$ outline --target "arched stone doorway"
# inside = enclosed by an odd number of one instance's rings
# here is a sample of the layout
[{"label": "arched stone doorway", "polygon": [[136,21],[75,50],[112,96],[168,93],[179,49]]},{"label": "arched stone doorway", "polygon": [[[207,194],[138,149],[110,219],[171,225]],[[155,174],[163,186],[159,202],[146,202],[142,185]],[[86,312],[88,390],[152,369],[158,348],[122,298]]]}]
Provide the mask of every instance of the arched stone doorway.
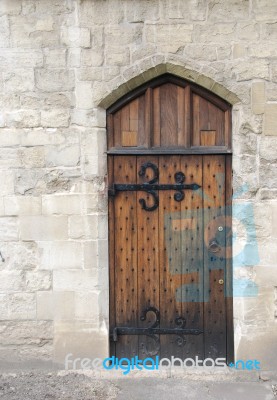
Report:
[{"label": "arched stone doorway", "polygon": [[231,233],[231,105],[214,94],[186,80],[170,74],[165,74],[144,84],[121,98],[107,110],[108,140],[109,208],[110,327],[111,353],[120,358],[138,356],[142,359],[151,356],[190,358],[226,358],[229,362],[233,360],[232,262]]}]

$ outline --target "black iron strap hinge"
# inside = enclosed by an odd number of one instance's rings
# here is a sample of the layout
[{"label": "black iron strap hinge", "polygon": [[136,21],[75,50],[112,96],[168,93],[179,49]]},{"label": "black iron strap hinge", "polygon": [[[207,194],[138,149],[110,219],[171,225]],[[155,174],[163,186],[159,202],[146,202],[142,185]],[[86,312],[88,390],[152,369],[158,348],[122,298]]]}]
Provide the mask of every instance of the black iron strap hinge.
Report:
[{"label": "black iron strap hinge", "polygon": [[181,172],[176,172],[174,176],[176,183],[172,184],[158,184],[159,175],[159,171],[157,166],[151,162],[147,162],[140,167],[139,176],[144,177],[147,169],[148,168],[152,169],[154,176],[150,181],[139,184],[112,184],[110,187],[108,192],[109,196],[115,196],[117,192],[122,191],[143,191],[151,195],[152,195],[154,202],[152,206],[147,206],[145,199],[139,199],[139,203],[142,205],[142,209],[148,211],[152,211],[156,209],[159,205],[159,199],[157,191],[170,190],[178,191],[174,195],[174,199],[179,202],[183,200],[185,196],[183,190],[198,190],[201,186],[195,183],[189,184],[184,183],[185,179],[185,175]]}]

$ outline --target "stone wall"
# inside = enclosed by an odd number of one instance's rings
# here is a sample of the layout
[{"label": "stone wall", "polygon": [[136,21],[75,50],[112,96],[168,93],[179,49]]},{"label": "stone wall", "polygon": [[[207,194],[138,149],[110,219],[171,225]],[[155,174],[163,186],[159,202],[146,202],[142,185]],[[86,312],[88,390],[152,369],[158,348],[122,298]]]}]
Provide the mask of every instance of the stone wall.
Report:
[{"label": "stone wall", "polygon": [[66,353],[89,357],[108,355],[108,235],[107,228],[105,108],[134,87],[167,71],[195,82],[213,91],[233,104],[234,183],[235,278],[237,286],[234,301],[236,354],[238,358],[258,358],[265,369],[276,369],[277,277],[276,219],[277,211],[276,146],[277,140],[277,4],[274,0],[27,0],[0,0],[0,214],[0,249],[3,259],[0,263],[0,363],[22,362],[27,366],[35,362],[62,363]]}]

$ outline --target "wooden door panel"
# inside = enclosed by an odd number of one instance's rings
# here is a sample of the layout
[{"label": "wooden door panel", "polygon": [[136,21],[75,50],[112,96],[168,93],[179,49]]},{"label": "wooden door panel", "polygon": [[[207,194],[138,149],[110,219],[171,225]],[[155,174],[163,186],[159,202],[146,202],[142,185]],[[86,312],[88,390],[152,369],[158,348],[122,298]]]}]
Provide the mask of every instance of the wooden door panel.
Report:
[{"label": "wooden door panel", "polygon": [[159,329],[183,327],[204,330],[202,335],[181,335],[161,334],[154,337],[143,335],[121,335],[111,348],[118,357],[131,357],[138,354],[141,359],[158,354],[162,357],[194,358],[196,356],[213,358],[226,356],[226,317],[225,294],[226,265],[225,166],[225,156],[197,156],[167,155],[163,156],[116,156],[108,163],[114,172],[110,174],[115,184],[141,184],[153,180],[153,170],[146,168],[143,177],[140,173],[142,166],[152,162],[159,170],[158,185],[176,184],[176,173],[183,172],[186,184],[198,184],[200,188],[196,190],[184,189],[184,197],[180,202],[175,199],[176,190],[161,190],[156,192],[159,202],[155,210],[149,211],[142,208],[142,198],[149,208],[154,204],[153,196],[143,191],[119,191],[110,202],[110,235],[114,235],[110,241],[110,284],[114,285],[111,310],[115,313],[111,318],[112,326],[146,328],[152,325],[156,317],[153,312],[148,313],[145,319],[141,318],[149,307],[157,309],[160,313]]}]

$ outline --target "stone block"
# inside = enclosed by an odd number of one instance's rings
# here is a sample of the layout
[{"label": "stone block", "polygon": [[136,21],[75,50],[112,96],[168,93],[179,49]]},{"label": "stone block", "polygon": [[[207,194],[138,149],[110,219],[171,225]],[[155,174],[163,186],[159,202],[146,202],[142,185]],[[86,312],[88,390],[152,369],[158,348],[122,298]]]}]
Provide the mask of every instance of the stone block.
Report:
[{"label": "stone block", "polygon": [[21,271],[13,271],[1,270],[0,273],[0,278],[1,282],[0,287],[0,292],[2,293],[23,291],[26,287],[24,275],[25,274]]},{"label": "stone block", "polygon": [[21,147],[18,151],[18,157],[20,161],[22,167],[29,168],[41,168],[45,166],[44,147],[40,146],[36,146],[36,147],[27,148]]},{"label": "stone block", "polygon": [[254,114],[262,114],[264,113],[265,103],[265,86],[264,82],[253,82],[252,85],[251,99],[252,101],[252,110]]},{"label": "stone block", "polygon": [[8,71],[3,72],[3,77],[5,89],[6,92],[18,92],[16,93],[30,91],[34,90],[34,73],[33,69],[28,68],[24,69],[15,69]]},{"label": "stone block", "polygon": [[90,31],[88,28],[82,28],[74,26],[69,26],[71,27],[62,27],[61,32],[61,42],[68,47],[76,47],[89,48],[91,44]]},{"label": "stone block", "polygon": [[45,66],[52,68],[62,68],[66,66],[66,64],[67,50],[62,48],[54,49],[45,48],[44,51]]},{"label": "stone block", "polygon": [[18,320],[36,320],[36,297],[35,293],[15,293],[13,294],[9,294],[9,319]]},{"label": "stone block", "polygon": [[[276,204],[272,204],[271,209],[271,216],[272,236],[273,238],[277,238],[277,204],[275,203]],[[277,287],[277,283],[276,281],[276,285]]]},{"label": "stone block", "polygon": [[53,242],[55,241],[47,242],[38,242],[38,247],[41,253],[41,259],[40,264],[41,268],[46,269],[77,269],[82,267],[82,258],[83,256],[82,243],[78,242],[70,241],[60,241]]},{"label": "stone block", "polygon": [[5,215],[9,216],[26,215],[40,215],[41,213],[41,198],[39,197],[30,196],[26,197],[20,196],[6,196],[4,199],[4,203]]},{"label": "stone block", "polygon": [[276,170],[277,164],[266,161],[265,161],[261,158],[259,169],[259,175],[260,187],[263,188],[268,188],[273,189],[277,188]]},{"label": "stone block", "polygon": [[277,12],[277,5],[275,1],[261,0],[253,0],[252,9],[253,17],[258,21],[276,21],[275,16]]},{"label": "stone block", "polygon": [[77,77],[79,81],[93,81],[97,80],[98,81],[102,81],[103,69],[102,67],[86,67],[84,68],[80,68],[77,72]]},{"label": "stone block", "polygon": [[53,270],[53,291],[73,291],[81,293],[87,291],[93,291],[97,285],[96,274],[96,270]]},{"label": "stone block", "polygon": [[40,320],[74,320],[75,302],[75,293],[70,291],[43,291],[37,293],[37,318]]},{"label": "stone block", "polygon": [[277,150],[276,152],[277,139],[276,137],[272,137],[268,136],[270,137],[263,137],[260,142],[260,158],[263,160],[273,163],[277,163]]},{"label": "stone block", "polygon": [[60,109],[65,108],[69,109],[75,105],[75,101],[73,93],[69,92],[65,93],[61,93],[57,92],[59,93],[51,93],[47,94],[43,100],[44,102],[44,108],[47,109],[59,109],[58,114],[57,118],[61,118],[61,111]]},{"label": "stone block", "polygon": [[45,153],[46,165],[50,167],[57,166],[61,166],[66,167],[75,166],[79,164],[80,156],[80,150],[79,145],[75,145],[59,146],[49,146],[45,149]]},{"label": "stone block", "polygon": [[9,22],[8,17],[5,15],[0,17],[0,48],[10,47],[10,39]]},{"label": "stone block", "polygon": [[27,291],[29,291],[50,290],[52,286],[52,272],[48,271],[44,271],[40,270],[41,271],[27,271],[26,274],[26,287]]},{"label": "stone block", "polygon": [[16,0],[2,0],[0,3],[0,16],[5,15],[16,15],[20,14],[21,10],[21,2],[19,2]]},{"label": "stone block", "polygon": [[15,183],[14,180],[15,179],[13,171],[3,170],[1,171],[0,169],[0,187],[1,195],[7,195],[14,194]]},{"label": "stone block", "polygon": [[41,67],[43,64],[43,55],[41,50],[33,49],[8,48],[6,49],[1,49],[0,58],[0,67],[9,67],[12,65],[22,68],[37,67]]},{"label": "stone block", "polygon": [[179,49],[192,41],[192,25],[188,24],[173,24],[175,25],[157,24],[153,25],[147,24],[145,27],[145,38],[150,44],[154,44],[158,46],[163,52],[167,52],[176,53]]},{"label": "stone block", "polygon": [[19,220],[19,224],[20,236],[21,240],[37,240],[35,241],[44,240],[66,240],[68,236],[68,226],[67,228],[68,222],[67,217],[63,216],[22,216]]},{"label": "stone block", "polygon": [[81,200],[79,195],[67,194],[69,195],[50,195],[42,196],[42,214],[68,214],[66,215],[75,214],[81,214]]},{"label": "stone block", "polygon": [[96,240],[92,241],[88,241],[84,242],[84,268],[88,269],[92,269],[97,268],[98,262],[98,241]]},{"label": "stone block", "polygon": [[87,292],[83,291],[85,292],[79,292],[75,293],[75,317],[78,321],[78,319],[85,320],[92,320],[96,321],[99,320],[99,296],[98,292],[93,292],[91,291]]},{"label": "stone block", "polygon": [[235,23],[220,23],[214,24],[208,23],[210,24],[195,24],[192,36],[193,42],[200,43],[208,43],[212,42],[219,43],[226,42],[230,43],[230,41],[235,39]]},{"label": "stone block", "polygon": [[92,110],[85,110],[75,109],[72,115],[72,123],[78,125],[86,127],[105,127],[106,125],[106,111],[100,108],[95,108]]},{"label": "stone block", "polygon": [[[206,20],[207,16],[207,4],[206,0],[190,0],[187,2],[180,0],[164,0],[160,2],[160,13],[164,19],[169,19],[167,18],[173,19],[182,20],[186,22],[197,21],[202,21]],[[153,20],[155,19],[154,15],[151,19],[150,17],[149,20]]]},{"label": "stone block", "polygon": [[69,68],[76,68],[80,67],[81,63],[81,49],[79,48],[69,48],[67,54],[67,64]]},{"label": "stone block", "polygon": [[36,87],[41,90],[48,92],[59,91],[69,91],[74,89],[75,83],[74,71],[65,69],[45,69],[36,69],[35,73],[36,83]]},{"label": "stone block", "polygon": [[69,125],[70,117],[69,110],[65,109],[57,109],[53,108],[55,109],[43,110],[41,112],[41,125],[44,127],[50,128],[61,127],[68,127]]},{"label": "stone block", "polygon": [[246,53],[246,49],[244,44],[239,43],[235,43],[233,46],[233,59],[241,58],[245,57]]},{"label": "stone block", "polygon": [[97,239],[98,235],[98,219],[97,215],[89,215],[85,216],[70,216],[69,219],[69,234],[70,238],[75,239],[91,239],[89,240]]},{"label": "stone block", "polygon": [[40,124],[40,112],[37,110],[18,110],[20,111],[8,112],[7,111],[6,115],[7,126],[18,128],[31,128],[38,127]]},{"label": "stone block", "polygon": [[90,82],[80,82],[76,83],[76,107],[82,109],[89,109],[93,108],[94,102],[92,88],[92,86]]},{"label": "stone block", "polygon": [[236,73],[238,82],[256,79],[269,79],[269,65],[268,61],[264,60],[252,60],[248,62],[250,63],[241,63],[237,64],[234,68],[234,72]]},{"label": "stone block", "polygon": [[249,0],[244,1],[236,0],[229,0],[227,4],[224,0],[211,0],[208,5],[208,20],[220,22],[228,22],[233,21],[244,20],[249,18]]},{"label": "stone block", "polygon": [[53,326],[51,322],[47,321],[6,321],[3,324],[3,329],[1,329],[0,338],[1,344],[6,346],[9,345],[23,345],[23,344],[36,346],[42,344],[44,340],[49,340],[53,338]]},{"label": "stone block", "polygon": [[264,134],[267,135],[272,135],[276,136],[277,134],[277,103],[267,103],[265,106],[264,128]]},{"label": "stone block", "polygon": [[[102,50],[84,49],[82,49],[81,52],[81,66],[84,67],[88,67],[86,66],[93,67],[98,67],[103,65],[104,59],[104,55]],[[125,51],[128,52],[128,49]]]},{"label": "stone block", "polygon": [[[15,93],[6,93],[8,94],[3,93],[1,94],[0,103],[0,107],[3,111],[3,109],[8,110],[12,110],[20,108],[20,98],[19,94]],[[13,133],[16,138],[16,133],[13,132]],[[0,132],[0,136],[1,138],[1,134]]]},{"label": "stone block", "polygon": [[129,64],[130,62],[130,52],[129,48],[116,46],[113,46],[109,44],[107,46],[107,51],[105,59],[108,66],[124,66]]},{"label": "stone block", "polygon": [[0,240],[4,241],[9,241],[18,240],[19,235],[18,222],[17,218],[13,217],[1,217],[0,220]]},{"label": "stone block", "polygon": [[251,42],[259,39],[260,35],[260,28],[258,24],[256,24],[251,21],[246,21],[248,22],[242,22],[238,23],[236,28],[237,34],[238,39],[240,40],[251,41]]}]

